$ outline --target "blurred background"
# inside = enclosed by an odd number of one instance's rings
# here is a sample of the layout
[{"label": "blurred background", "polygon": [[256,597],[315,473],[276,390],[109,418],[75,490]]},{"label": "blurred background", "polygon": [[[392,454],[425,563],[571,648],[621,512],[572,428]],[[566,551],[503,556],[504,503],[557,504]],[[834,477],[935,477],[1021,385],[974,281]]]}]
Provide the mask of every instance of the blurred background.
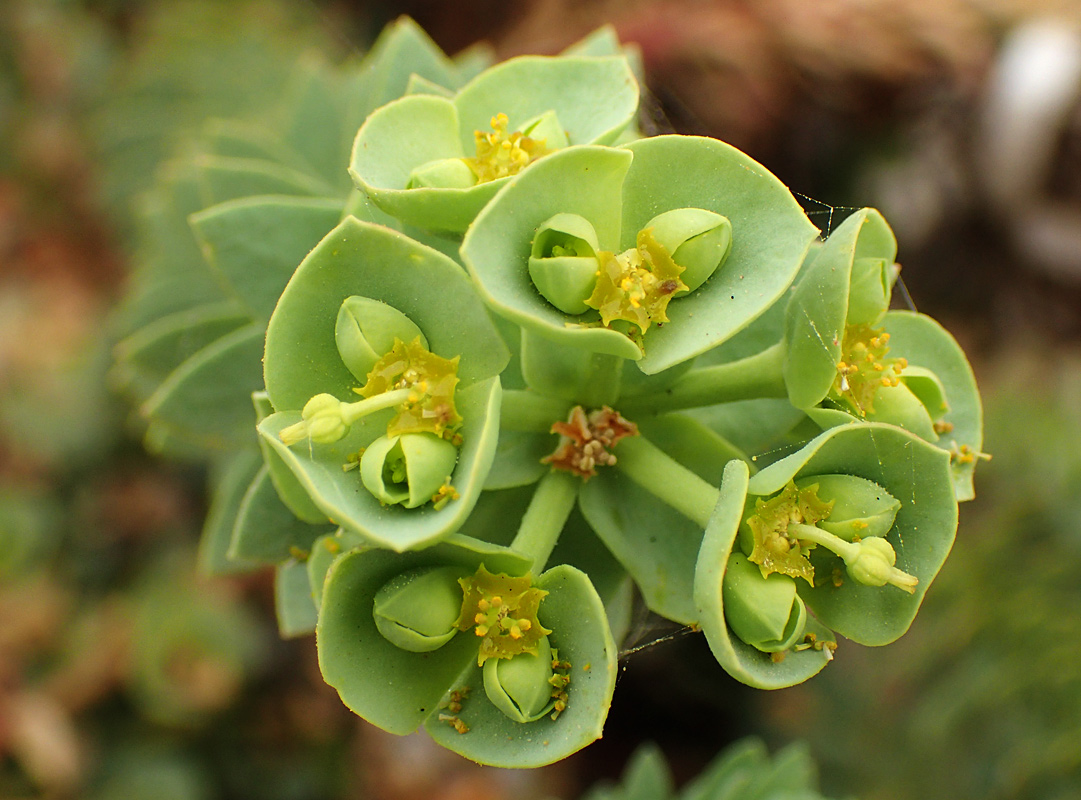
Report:
[{"label": "blurred background", "polygon": [[[879,798],[1075,798],[1081,795],[1081,190],[1081,2],[1042,0],[569,0],[365,2],[361,0],[5,0],[0,6],[0,798],[236,798],[572,798],[596,779],[616,776],[643,735],[656,741],[685,781],[727,743],[751,732],[777,746],[802,737],[819,763],[826,794]],[[417,737],[390,738],[354,718],[319,677],[312,640],[277,637],[270,574],[208,580],[195,570],[195,545],[207,510],[202,467],[146,456],[126,404],[108,391],[109,310],[120,296],[140,239],[140,209],[158,166],[210,117],[245,117],[273,105],[298,57],[338,64],[358,58],[382,26],[402,13],[412,15],[449,54],[486,39],[500,56],[556,52],[606,22],[641,49],[648,84],[644,104],[647,130],[713,135],[746,150],[800,194],[815,224],[827,231],[855,206],[876,205],[895,226],[910,300],[951,329],[973,361],[985,400],[989,462],[977,477],[978,500],[963,506],[957,544],[908,636],[880,652],[845,643],[838,661],[809,684],[767,695],[742,688],[720,670],[699,635],[642,632],[644,647],[626,655],[605,739],[564,763],[531,774],[473,767]]]}]

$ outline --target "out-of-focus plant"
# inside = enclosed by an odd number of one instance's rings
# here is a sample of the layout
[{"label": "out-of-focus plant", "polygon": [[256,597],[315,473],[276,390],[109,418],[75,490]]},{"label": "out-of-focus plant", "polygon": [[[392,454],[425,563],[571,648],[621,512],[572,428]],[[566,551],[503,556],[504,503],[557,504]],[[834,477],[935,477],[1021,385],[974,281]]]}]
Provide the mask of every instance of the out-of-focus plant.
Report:
[{"label": "out-of-focus plant", "polygon": [[[101,169],[127,193],[151,175],[147,167],[136,177],[113,159],[90,163],[89,114],[105,100],[121,106],[146,66],[128,62],[119,35],[81,3],[15,1],[0,10],[0,255],[0,516],[0,795],[7,797],[171,798],[201,800],[250,784],[246,772],[262,761],[266,775],[278,770],[289,780],[268,781],[267,798],[333,793],[348,780],[344,770],[324,767],[344,745],[340,723],[346,719],[300,676],[282,679],[287,654],[271,650],[250,599],[259,584],[209,582],[194,575],[192,488],[185,473],[150,466],[122,436],[122,410],[106,388],[109,343],[104,316],[120,270],[91,176]],[[159,81],[139,95],[150,116],[116,114],[114,135],[170,115],[171,92]],[[145,4],[131,19],[154,16],[160,28],[185,29],[199,3]],[[234,40],[237,84],[253,79],[241,65],[259,63],[259,36]],[[292,62],[302,38],[294,24],[275,36],[282,45],[265,64]],[[170,52],[174,65],[206,57],[202,31]],[[258,15],[229,3],[230,24],[252,26]],[[236,112],[234,103],[200,107],[196,99],[183,113],[202,118],[209,110]],[[323,730],[286,721],[299,705]],[[256,680],[273,687],[274,705],[248,691]],[[149,140],[143,141],[155,162],[174,142]],[[207,88],[200,79],[187,87],[193,98]],[[141,28],[124,41],[145,42]],[[219,65],[230,45],[215,49]],[[183,126],[177,118],[168,139]]]},{"label": "out-of-focus plant", "polygon": [[701,773],[677,791],[668,765],[659,749],[651,745],[643,745],[633,755],[616,785],[598,785],[584,795],[583,800],[796,800],[824,800],[818,789],[817,770],[806,745],[794,744],[771,756],[761,741],[748,738],[730,745],[710,762]]}]

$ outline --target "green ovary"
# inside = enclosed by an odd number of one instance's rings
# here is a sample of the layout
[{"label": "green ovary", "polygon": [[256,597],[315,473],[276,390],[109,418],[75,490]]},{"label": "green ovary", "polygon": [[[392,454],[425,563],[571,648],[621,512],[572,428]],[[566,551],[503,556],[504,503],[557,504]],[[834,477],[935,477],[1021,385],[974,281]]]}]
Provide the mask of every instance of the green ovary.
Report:
[{"label": "green ovary", "polygon": [[366,489],[384,505],[401,505],[407,508],[414,508],[438,499],[442,488],[447,484],[454,469],[457,457],[457,448],[446,440],[429,433],[418,433],[380,437],[365,449],[360,460],[361,480]]},{"label": "green ovary", "polygon": [[483,667],[483,680],[486,694],[495,706],[511,719],[523,723],[535,721],[551,711],[554,707],[552,677],[552,652],[547,635],[539,639],[535,653],[524,652],[509,658],[493,658],[486,661]]}]

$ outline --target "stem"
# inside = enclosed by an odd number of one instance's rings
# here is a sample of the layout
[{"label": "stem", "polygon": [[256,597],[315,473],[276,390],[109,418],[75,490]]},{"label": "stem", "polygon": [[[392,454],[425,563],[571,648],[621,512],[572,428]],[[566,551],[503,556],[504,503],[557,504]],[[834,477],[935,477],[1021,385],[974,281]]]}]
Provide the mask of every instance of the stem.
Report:
[{"label": "stem", "polygon": [[748,399],[767,398],[783,398],[788,396],[783,371],[786,344],[782,341],[755,355],[725,364],[689,370],[668,389],[649,395],[621,400],[621,412],[632,417]]},{"label": "stem", "polygon": [[543,395],[527,390],[505,390],[502,396],[500,427],[505,430],[549,433],[553,422],[565,420],[573,404],[571,401]]},{"label": "stem", "polygon": [[827,548],[847,562],[856,557],[860,549],[858,545],[843,539],[816,526],[793,522],[788,524],[788,535],[792,538],[810,541]]},{"label": "stem", "polygon": [[699,525],[704,529],[708,524],[719,497],[719,490],[669,456],[645,438],[640,435],[623,439],[617,446],[616,468],[637,484]]},{"label": "stem", "polygon": [[351,403],[343,403],[341,407],[342,420],[346,426],[350,426],[363,417],[381,410],[399,405],[407,400],[412,390],[408,388],[404,388],[382,393],[363,400]]},{"label": "stem", "polygon": [[581,396],[581,404],[587,408],[598,408],[606,405],[611,406],[616,403],[620,393],[622,373],[625,359],[611,355],[596,353],[592,355],[589,374]]},{"label": "stem", "polygon": [[581,482],[578,477],[567,472],[552,470],[543,477],[538,484],[511,546],[515,550],[533,558],[533,570],[536,575],[542,572],[551,553],[573,508]]}]

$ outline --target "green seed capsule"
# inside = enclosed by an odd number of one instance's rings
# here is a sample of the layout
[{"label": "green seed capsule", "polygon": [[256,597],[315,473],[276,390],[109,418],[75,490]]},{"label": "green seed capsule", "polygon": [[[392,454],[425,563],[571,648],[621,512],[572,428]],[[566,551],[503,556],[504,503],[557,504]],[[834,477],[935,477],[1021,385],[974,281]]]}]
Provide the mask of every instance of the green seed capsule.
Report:
[{"label": "green seed capsule", "polygon": [[398,647],[411,652],[429,652],[437,649],[450,640],[458,631],[456,624],[462,601],[462,590],[457,580],[467,573],[457,567],[437,567],[414,570],[397,576],[384,585],[375,596],[373,614],[377,628],[386,639]]},{"label": "green seed capsule", "polygon": [[645,229],[652,228],[654,239],[670,253],[674,262],[685,268],[680,277],[688,290],[678,292],[676,296],[692,292],[700,286],[719,269],[727,258],[732,246],[732,227],[730,221],[722,215],[701,208],[681,208],[662,213],[646,224]]},{"label": "green seed capsule", "polygon": [[406,189],[430,188],[467,189],[477,184],[477,177],[462,158],[445,158],[426,163],[412,170],[407,181]]},{"label": "green seed capsule", "polygon": [[539,640],[536,653],[522,653],[509,658],[492,658],[485,661],[483,668],[483,679],[485,691],[492,703],[511,719],[523,723],[532,722],[550,711],[553,705],[551,679],[553,675],[551,650],[547,635]]},{"label": "green seed capsule", "polygon": [[415,508],[432,500],[452,474],[457,458],[457,448],[451,443],[431,433],[411,433],[398,436],[382,436],[365,449],[360,462],[362,484],[381,502],[387,505],[400,504],[407,508]]},{"label": "green seed capsule", "polygon": [[821,500],[833,505],[828,517],[817,522],[817,526],[847,541],[851,541],[855,538],[882,537],[892,528],[901,503],[878,484],[858,476],[839,474],[828,474],[802,478],[796,481],[796,486],[801,489],[814,485],[818,486],[817,496]]},{"label": "green seed capsule", "polygon": [[363,383],[378,360],[392,350],[396,339],[406,342],[413,342],[419,335],[421,346],[427,350],[427,341],[418,327],[402,312],[383,302],[360,296],[351,296],[342,303],[338,313],[335,329],[335,338],[338,350],[344,364],[354,376]]},{"label": "green seed capsule", "polygon": [[349,431],[342,417],[342,402],[330,394],[323,393],[314,396],[306,403],[302,411],[302,422],[281,432],[282,440],[291,445],[305,436],[315,443],[328,444],[338,441]]},{"label": "green seed capsule", "polygon": [[576,214],[560,213],[549,219],[539,227],[534,239],[528,265],[529,275],[540,294],[555,307],[569,314],[583,314],[589,309],[585,301],[592,295],[597,279],[599,263],[596,255],[598,248],[595,230],[588,220]]},{"label": "green seed capsule", "polygon": [[763,578],[760,568],[741,554],[736,553],[730,556],[722,585],[723,600],[726,621],[734,634],[746,643],[764,652],[780,652],[788,649],[798,642],[803,635],[807,615],[804,603],[797,593],[795,579],[777,572]]}]

